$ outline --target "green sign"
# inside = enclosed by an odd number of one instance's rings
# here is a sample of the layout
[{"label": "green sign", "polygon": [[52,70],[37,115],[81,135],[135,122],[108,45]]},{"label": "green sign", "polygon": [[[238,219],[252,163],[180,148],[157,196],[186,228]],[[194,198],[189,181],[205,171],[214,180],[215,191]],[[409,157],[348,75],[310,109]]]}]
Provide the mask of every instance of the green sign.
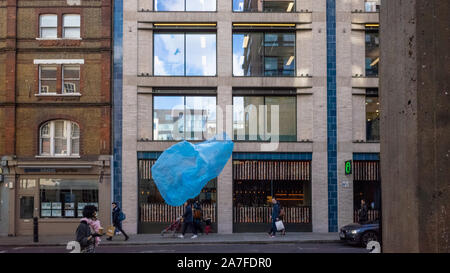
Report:
[{"label": "green sign", "polygon": [[345,164],[345,174],[347,175],[352,174],[352,161],[350,160],[348,161],[346,161]]}]

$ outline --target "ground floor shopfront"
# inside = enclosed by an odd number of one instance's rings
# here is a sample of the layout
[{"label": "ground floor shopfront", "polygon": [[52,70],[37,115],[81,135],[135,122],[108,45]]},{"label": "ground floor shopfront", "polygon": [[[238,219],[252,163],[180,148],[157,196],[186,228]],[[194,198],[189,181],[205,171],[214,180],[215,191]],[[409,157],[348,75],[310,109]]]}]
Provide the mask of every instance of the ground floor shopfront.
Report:
[{"label": "ground floor shopfront", "polygon": [[1,235],[17,236],[33,234],[33,218],[37,217],[39,235],[63,235],[74,234],[81,218],[84,205],[95,205],[99,210],[99,218],[104,227],[110,223],[111,193],[110,164],[110,157],[106,156],[92,161],[68,160],[49,160],[31,161],[9,160],[7,166],[3,166],[4,181],[1,185],[1,193],[2,198],[1,209]]},{"label": "ground floor shopfront", "polygon": [[[243,153],[235,152],[230,162],[231,168],[226,167],[219,178],[210,180],[196,199],[201,205],[205,219],[211,219],[213,231],[217,232],[222,224],[227,225],[231,223],[221,223],[219,214],[227,210],[231,207],[232,232],[264,232],[270,229],[271,222],[270,217],[272,210],[271,200],[273,196],[280,202],[286,213],[283,220],[288,231],[295,232],[306,232],[315,230],[313,224],[315,215],[314,210],[323,210],[323,206],[315,206],[314,198],[321,198],[326,197],[326,188],[319,189],[314,185],[313,160],[313,153]],[[184,206],[172,207],[165,203],[151,177],[151,168],[162,152],[139,152],[137,159],[138,182],[137,215],[136,219],[137,233],[158,233],[183,214]],[[347,195],[354,198],[347,206],[340,206],[339,211],[347,215],[356,215],[356,217],[343,220],[349,222],[358,221],[357,214],[359,208],[356,204],[363,196],[369,205],[378,197],[374,195],[379,191],[379,170],[377,161],[370,161],[362,160],[360,156],[356,156],[354,161],[356,182],[351,175],[342,180],[350,180],[350,186],[344,186],[354,193]],[[219,200],[224,192],[231,192],[231,200]],[[378,215],[377,206],[368,213],[374,218]],[[316,193],[324,190],[323,196]],[[126,193],[123,198],[127,198]]]}]

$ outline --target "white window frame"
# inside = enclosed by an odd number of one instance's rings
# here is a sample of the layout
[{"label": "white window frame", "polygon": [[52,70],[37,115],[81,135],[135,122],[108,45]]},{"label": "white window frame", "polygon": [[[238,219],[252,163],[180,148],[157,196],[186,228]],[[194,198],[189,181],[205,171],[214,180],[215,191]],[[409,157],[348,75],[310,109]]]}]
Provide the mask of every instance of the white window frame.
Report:
[{"label": "white window frame", "polygon": [[[39,37],[42,39],[57,39],[58,37],[58,15],[56,14],[41,14],[39,17]],[[44,17],[45,16],[56,16],[56,26],[42,26],[42,17]],[[44,28],[47,29],[56,29],[56,36],[54,37],[43,37],[42,31]]]},{"label": "white window frame", "polygon": [[[72,124],[76,125],[79,128],[78,124],[68,120],[54,120],[44,123],[39,129],[39,143],[40,147],[39,151],[39,155],[45,157],[74,157],[74,156],[78,157],[80,153],[76,154],[72,154]],[[66,130],[67,141],[66,146],[67,144],[67,154],[55,154],[55,122],[58,122],[56,121],[61,121],[65,122]],[[47,124],[49,124],[50,130],[50,154],[44,153],[46,154],[43,153],[42,146],[42,128]],[[75,139],[80,140],[80,136],[77,137],[73,139]]]},{"label": "white window frame", "polygon": [[[63,23],[62,32],[62,38],[67,39],[81,39],[81,15],[79,14],[64,14],[63,16],[62,25]],[[64,20],[66,16],[74,16],[74,15],[78,16],[78,25],[76,26],[66,26],[65,24],[65,20]],[[77,37],[66,37],[66,29],[78,29],[79,31],[79,36]]]}]

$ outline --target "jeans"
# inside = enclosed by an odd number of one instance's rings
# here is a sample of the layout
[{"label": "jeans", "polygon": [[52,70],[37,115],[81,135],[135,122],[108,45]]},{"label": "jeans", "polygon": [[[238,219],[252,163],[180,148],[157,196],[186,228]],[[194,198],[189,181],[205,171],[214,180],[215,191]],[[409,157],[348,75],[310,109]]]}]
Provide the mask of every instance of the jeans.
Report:
[{"label": "jeans", "polygon": [[182,235],[184,236],[188,227],[190,227],[194,235],[197,235],[197,231],[196,227],[195,227],[193,222],[184,222],[182,231]]}]

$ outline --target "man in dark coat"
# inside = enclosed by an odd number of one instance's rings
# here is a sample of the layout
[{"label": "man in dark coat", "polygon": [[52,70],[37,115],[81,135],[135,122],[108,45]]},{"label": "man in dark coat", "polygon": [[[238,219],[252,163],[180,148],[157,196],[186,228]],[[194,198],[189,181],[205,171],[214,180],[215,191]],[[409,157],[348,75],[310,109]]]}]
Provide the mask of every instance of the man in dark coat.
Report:
[{"label": "man in dark coat", "polygon": [[272,197],[272,200],[273,206],[271,218],[272,222],[271,231],[270,229],[269,235],[274,238],[277,230],[275,222],[279,220],[280,207],[279,204],[275,198],[276,197]]},{"label": "man in dark coat", "polygon": [[362,224],[366,223],[368,220],[368,209],[364,199],[362,199],[361,202],[361,207],[359,213],[359,223]]},{"label": "man in dark coat", "polygon": [[[113,225],[116,229],[116,231],[120,231],[125,237],[125,241],[126,241],[130,238],[129,237],[122,228],[122,221],[120,218],[121,210],[117,203],[113,201],[112,206],[112,217]],[[112,239],[112,237],[108,237],[107,240],[111,241]]]},{"label": "man in dark coat", "polygon": [[189,199],[185,204],[186,207],[183,215],[183,219],[184,223],[183,225],[182,234],[178,236],[180,237],[178,238],[184,238],[184,236],[188,227],[190,227],[193,232],[193,236],[190,238],[194,239],[197,238],[197,231],[195,227],[194,228],[193,220],[192,203]]}]

